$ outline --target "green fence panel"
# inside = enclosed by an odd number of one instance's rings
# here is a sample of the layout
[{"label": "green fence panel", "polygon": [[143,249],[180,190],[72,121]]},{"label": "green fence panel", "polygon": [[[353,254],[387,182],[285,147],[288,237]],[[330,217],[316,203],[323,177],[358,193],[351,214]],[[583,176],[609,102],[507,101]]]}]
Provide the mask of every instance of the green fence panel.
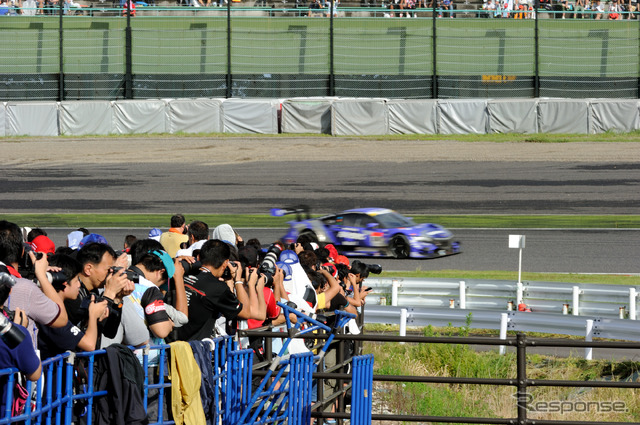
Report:
[{"label": "green fence panel", "polygon": [[428,98],[432,96],[433,53],[432,46],[432,20],[428,18],[394,19],[374,18],[343,18],[334,20],[334,48],[335,94],[340,96],[375,97]]},{"label": "green fence panel", "polygon": [[[331,19],[322,13],[310,16],[306,8],[290,9],[232,8],[228,17],[226,8],[174,8],[169,10],[149,7],[138,10],[138,16],[127,19],[120,9],[94,9],[85,16],[63,15],[61,32],[58,10],[36,16],[10,16],[0,21],[4,44],[0,48],[0,100],[50,100],[148,98],[345,96],[399,98],[485,98],[546,96],[584,98],[594,97],[637,98],[640,73],[640,20],[591,19],[592,15],[565,12],[566,19],[545,19],[554,13],[541,13],[538,19],[482,18],[482,14],[459,12],[459,16],[478,16],[461,19],[434,19],[423,11],[409,18],[383,18],[385,10],[347,12],[359,16],[341,16]],[[131,42],[126,41],[130,21]],[[131,62],[126,62],[130,48]]]},{"label": "green fence panel", "polygon": [[496,97],[532,97],[534,88],[535,38],[535,20],[495,19],[445,19],[437,21],[437,57],[438,97],[443,98]]},{"label": "green fence panel", "polygon": [[639,55],[639,40],[640,34],[638,20],[624,20],[616,21],[587,19],[541,20],[539,22],[540,34],[540,96],[585,98],[590,97],[638,97]]}]

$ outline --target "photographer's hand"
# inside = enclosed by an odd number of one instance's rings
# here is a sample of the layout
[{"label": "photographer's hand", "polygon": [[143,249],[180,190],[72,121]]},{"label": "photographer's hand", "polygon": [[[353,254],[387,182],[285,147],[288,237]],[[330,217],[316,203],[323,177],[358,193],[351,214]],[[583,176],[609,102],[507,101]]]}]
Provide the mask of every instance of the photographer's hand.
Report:
[{"label": "photographer's hand", "polygon": [[250,288],[255,288],[259,276],[259,272],[257,268],[251,268],[247,267],[246,271],[246,275],[250,276],[247,282]]},{"label": "photographer's hand", "polygon": [[24,327],[28,327],[29,320],[25,312],[21,309],[17,307],[16,308],[14,312],[14,317],[13,322]]},{"label": "photographer's hand", "polygon": [[114,266],[119,267],[121,267],[125,269],[129,267],[129,263],[128,256],[126,252],[123,252],[116,260]]},{"label": "photographer's hand", "polygon": [[120,269],[114,273],[110,271],[107,277],[104,289],[103,296],[114,301],[114,303],[118,304],[123,296],[130,294],[135,288],[135,284],[128,279],[124,269]]},{"label": "photographer's hand", "polygon": [[49,266],[47,256],[43,254],[40,259],[36,259],[35,253],[30,251],[29,255],[34,265],[35,276],[40,284],[41,291],[50,299],[58,305],[59,309],[59,314],[55,321],[50,325],[51,327],[58,328],[66,325],[68,320],[67,312],[62,298],[55,289],[47,277],[46,273]]},{"label": "photographer's hand", "polygon": [[230,270],[235,281],[241,281],[242,279],[242,268],[240,263],[235,261],[231,262],[232,261],[229,262]]},{"label": "photographer's hand", "polygon": [[185,290],[184,281],[185,270],[181,263],[182,260],[186,260],[189,264],[193,264],[196,260],[192,257],[184,256],[175,259],[174,266],[175,269],[173,277],[175,296],[175,303],[174,307],[188,317],[188,303]]},{"label": "photographer's hand", "polygon": [[82,338],[78,343],[78,347],[85,351],[95,351],[97,339],[99,332],[97,323],[108,317],[108,300],[103,300],[99,302],[95,302],[95,295],[91,294],[91,301],[88,307],[88,314],[89,318],[86,329]]}]

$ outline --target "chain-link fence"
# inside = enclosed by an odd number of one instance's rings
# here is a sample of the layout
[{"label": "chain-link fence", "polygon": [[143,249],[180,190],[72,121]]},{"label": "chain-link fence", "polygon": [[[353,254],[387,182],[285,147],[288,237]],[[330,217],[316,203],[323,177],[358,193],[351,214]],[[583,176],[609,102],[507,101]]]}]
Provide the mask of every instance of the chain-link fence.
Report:
[{"label": "chain-link fence", "polygon": [[0,22],[4,42],[0,48],[0,100],[57,100],[145,98],[247,97],[298,97],[321,96],[407,98],[593,97],[637,98],[640,78],[640,20],[577,19],[572,13],[568,19],[484,19],[480,11],[465,19],[439,19],[426,9],[411,18],[384,18],[384,9],[361,8],[357,12],[341,9],[337,16],[309,16],[307,9],[233,8],[184,8],[164,9],[148,7],[144,11],[158,11],[144,15],[139,7],[137,15],[129,17],[120,9],[86,9],[83,16],[59,14],[55,9],[48,15],[4,17]]}]

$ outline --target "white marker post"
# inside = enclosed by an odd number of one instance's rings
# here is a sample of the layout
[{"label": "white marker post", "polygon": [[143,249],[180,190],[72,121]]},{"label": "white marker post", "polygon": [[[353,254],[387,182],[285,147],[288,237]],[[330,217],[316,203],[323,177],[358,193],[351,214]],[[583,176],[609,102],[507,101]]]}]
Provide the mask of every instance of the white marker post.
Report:
[{"label": "white marker post", "polygon": [[522,252],[525,246],[526,235],[509,235],[509,249],[519,249],[519,264],[518,271],[517,294],[517,304],[523,303],[523,287],[521,278],[522,268]]}]

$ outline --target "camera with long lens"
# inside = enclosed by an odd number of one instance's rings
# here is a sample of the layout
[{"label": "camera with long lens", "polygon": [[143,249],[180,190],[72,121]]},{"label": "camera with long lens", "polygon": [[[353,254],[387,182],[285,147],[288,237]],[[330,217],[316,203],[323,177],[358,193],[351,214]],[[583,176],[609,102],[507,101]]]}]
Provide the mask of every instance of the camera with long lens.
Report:
[{"label": "camera with long lens", "polygon": [[[127,279],[128,279],[138,285],[140,276],[137,272],[130,270],[125,270],[125,272]],[[117,267],[115,266],[110,268],[110,271],[113,275],[123,269],[122,267]]]},{"label": "camera with long lens", "polygon": [[11,349],[15,348],[25,339],[25,334],[18,328],[13,326],[13,322],[8,318],[4,314],[0,313],[0,339]]},{"label": "camera with long lens", "polygon": [[[25,339],[25,334],[18,328],[13,326],[13,320],[15,316],[15,312],[3,308],[0,312],[0,339],[11,349],[16,347]],[[5,303],[11,288],[16,284],[14,278],[10,275],[6,266],[0,264],[0,290],[3,295],[0,301],[0,305]]]},{"label": "camera with long lens", "polygon": [[378,274],[380,274],[382,271],[382,266],[378,264],[365,264],[367,269],[369,273]]},{"label": "camera with long lens", "polygon": [[185,275],[195,275],[199,273],[202,266],[202,262],[198,261],[191,263],[186,260],[181,260],[180,263],[182,266],[184,270]]},{"label": "camera with long lens", "polygon": [[65,273],[63,272],[55,272],[51,271],[46,273],[47,278],[50,283],[55,287],[58,287],[69,280]]},{"label": "camera with long lens", "polygon": [[266,279],[266,286],[273,286],[273,277],[276,272],[276,264],[280,255],[284,249],[283,246],[277,243],[274,243],[269,247],[265,256],[259,267],[259,272],[265,275]]}]

